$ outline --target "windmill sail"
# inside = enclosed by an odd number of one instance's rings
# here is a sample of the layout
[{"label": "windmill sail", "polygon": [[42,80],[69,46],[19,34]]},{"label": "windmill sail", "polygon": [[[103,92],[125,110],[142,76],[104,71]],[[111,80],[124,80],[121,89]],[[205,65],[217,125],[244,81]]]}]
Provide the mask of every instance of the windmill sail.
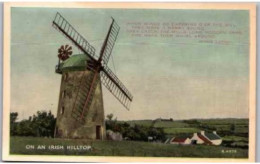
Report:
[{"label": "windmill sail", "polygon": [[132,101],[133,97],[131,94],[123,84],[110,69],[106,66],[105,66],[100,73],[101,77],[101,80],[104,86],[119,100],[119,102],[129,110],[131,101]]},{"label": "windmill sail", "polygon": [[102,61],[103,65],[106,65],[108,62],[114,46],[116,40],[120,29],[119,25],[117,24],[113,18],[112,17],[112,22],[109,29],[108,33],[101,49],[100,54],[100,60]]},{"label": "windmill sail", "polygon": [[71,40],[73,44],[79,48],[80,50],[86,54],[88,54],[91,59],[95,59],[95,48],[89,44],[87,40],[79,34],[69,22],[62,16],[57,11],[57,13],[54,20],[53,21],[53,27],[55,27],[58,31],[62,32],[65,36]]},{"label": "windmill sail", "polygon": [[99,79],[98,73],[97,70],[91,73],[93,73],[93,78],[90,85],[89,85],[90,87],[87,93],[87,96],[84,104],[83,109],[81,116],[81,119],[84,119],[86,115],[86,113],[90,106],[92,102],[94,95]]},{"label": "windmill sail", "polygon": [[113,18],[109,30],[102,47],[100,52],[100,56],[98,60],[95,56],[95,48],[89,44],[87,40],[80,35],[64,17],[57,13],[52,23],[54,28],[55,28],[63,34],[77,46],[82,52],[90,58],[87,62],[86,70],[81,76],[80,85],[79,85],[73,106],[72,113],[72,117],[80,122],[84,124],[89,109],[92,103],[97,85],[100,81],[100,77],[103,84],[119,101],[120,103],[128,109],[130,108],[130,104],[133,98],[133,97],[123,84],[116,76],[108,67],[107,65],[120,29],[120,28]]}]

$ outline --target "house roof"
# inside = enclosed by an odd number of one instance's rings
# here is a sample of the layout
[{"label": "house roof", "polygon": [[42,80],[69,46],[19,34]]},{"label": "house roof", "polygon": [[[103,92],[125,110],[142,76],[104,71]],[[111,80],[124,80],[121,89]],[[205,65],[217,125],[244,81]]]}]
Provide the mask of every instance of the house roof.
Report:
[{"label": "house roof", "polygon": [[185,142],[187,138],[182,138],[176,137],[172,139],[171,142]]},{"label": "house roof", "polygon": [[198,136],[200,139],[204,141],[204,143],[208,144],[212,144],[212,142],[202,135],[200,134],[198,134]]},{"label": "house roof", "polygon": [[181,138],[192,138],[193,134],[191,133],[179,133],[181,134],[176,134],[176,137]]},{"label": "house roof", "polygon": [[220,136],[216,135],[217,134],[205,132],[205,136],[209,139],[212,140],[216,140],[221,139]]}]

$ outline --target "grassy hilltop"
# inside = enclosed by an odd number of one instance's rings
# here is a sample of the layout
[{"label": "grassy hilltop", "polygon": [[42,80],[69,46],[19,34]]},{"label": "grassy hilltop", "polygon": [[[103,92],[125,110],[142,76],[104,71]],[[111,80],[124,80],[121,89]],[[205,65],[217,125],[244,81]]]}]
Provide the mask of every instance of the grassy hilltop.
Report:
[{"label": "grassy hilltop", "polygon": [[[12,136],[10,141],[10,154],[31,154],[54,155],[67,155],[108,156],[142,156],[147,157],[151,156],[156,157],[203,157],[226,158],[248,158],[248,119],[231,119],[205,119],[183,120],[167,120],[165,119],[149,120],[117,121],[120,122],[126,122],[132,126],[139,125],[149,127],[153,127],[162,128],[167,137],[182,136],[192,135],[194,132],[198,132],[202,130],[207,131],[211,131],[216,130],[218,134],[222,137],[223,143],[219,146],[197,145],[188,145],[184,146],[178,145],[172,145],[161,143],[156,143],[140,141],[90,141],[78,139],[62,139],[54,138],[30,137]],[[93,149],[92,151],[84,150],[67,150],[66,145],[90,145]],[[26,145],[45,145],[46,149],[25,149]],[[66,149],[54,150],[48,150],[48,145],[61,145]]]},{"label": "grassy hilltop", "polygon": [[[232,149],[222,146],[191,145],[183,146],[177,145],[173,145],[158,143],[154,143],[131,141],[89,141],[77,139],[78,140],[66,139],[60,139],[28,137],[12,137],[10,145],[10,153],[13,154],[48,155],[71,155],[94,156],[128,156],[151,157],[196,157],[229,158],[247,158],[247,150],[238,148]],[[93,147],[93,151],[83,150],[67,150],[66,147],[68,145],[89,145]],[[37,145],[46,145],[46,150],[38,149],[25,150],[26,145],[33,145],[37,148]],[[50,145],[63,145],[65,149],[59,150],[49,150],[48,147]]]}]

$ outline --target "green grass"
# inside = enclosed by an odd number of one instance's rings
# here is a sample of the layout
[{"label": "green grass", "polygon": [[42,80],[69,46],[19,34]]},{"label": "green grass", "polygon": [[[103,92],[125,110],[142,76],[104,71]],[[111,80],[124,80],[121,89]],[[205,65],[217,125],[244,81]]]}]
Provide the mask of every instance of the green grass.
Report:
[{"label": "green grass", "polygon": [[133,120],[131,121],[123,121],[121,122],[126,122],[130,124],[130,126],[134,126],[136,123],[136,125],[140,125],[144,126],[149,127],[153,125],[153,121],[151,120]]},{"label": "green grass", "polygon": [[228,118],[226,119],[198,119],[198,122],[207,124],[208,125],[226,125],[224,124],[228,125],[232,124],[239,125],[248,125],[248,121],[250,120],[246,119],[238,119]]},{"label": "green grass", "polygon": [[190,125],[181,121],[171,121],[173,122],[169,121],[158,121],[160,122],[156,122],[154,125],[154,127],[170,128],[183,128],[190,127]]},{"label": "green grass", "polygon": [[[94,156],[131,156],[154,157],[201,157],[224,158],[248,158],[248,149],[232,148],[228,148],[221,146],[194,145],[183,146],[177,145],[173,145],[158,143],[154,143],[131,141],[91,141],[75,139],[57,139],[47,138],[25,137],[11,137],[10,142],[10,154],[19,154],[42,155],[71,155]],[[33,150],[29,150],[25,149],[26,145],[34,145],[35,147],[38,145],[46,145],[47,148],[50,145],[62,145],[65,147],[69,145],[92,145],[93,151],[86,151],[65,150],[67,149],[59,150],[39,150],[35,149]],[[229,150],[233,150],[233,153],[227,153],[231,151]]]},{"label": "green grass", "polygon": [[248,128],[242,127],[244,128],[237,128],[236,126],[235,131],[235,133],[248,133]]},{"label": "green grass", "polygon": [[[128,123],[132,126],[136,125],[140,125],[148,127],[152,126],[158,128],[163,128],[164,132],[165,132],[167,137],[171,137],[174,135],[178,136],[179,135],[192,135],[192,133],[199,132],[202,130],[207,131],[214,131],[211,129],[216,129],[216,131],[223,135],[229,131],[230,131],[232,125],[235,125],[235,129],[233,135],[238,137],[242,135],[243,136],[245,137],[248,132],[248,119],[240,119],[229,118],[225,119],[197,119],[195,123],[190,120],[164,121],[165,120],[160,121],[156,120],[157,121],[149,120],[141,120],[125,121]],[[244,142],[249,142],[244,139],[243,143]],[[238,142],[235,139],[234,142]],[[231,141],[233,140],[228,140]]]},{"label": "green grass", "polygon": [[240,142],[238,141],[244,142],[248,142],[248,138],[244,137],[236,136],[226,136],[222,137],[223,139],[223,141],[227,141]]},{"label": "green grass", "polygon": [[[200,131],[197,126],[198,126],[199,123],[201,125],[207,125],[207,126],[212,128],[216,128],[217,131],[226,131],[230,130],[230,127],[233,123],[235,126],[235,132],[238,133],[248,133],[248,119],[235,119],[229,118],[231,119],[197,119],[198,123],[198,124],[194,124],[187,123],[183,121],[155,121],[155,122],[152,120],[141,120],[125,121],[128,123],[132,126],[136,125],[140,125],[148,127],[151,126],[165,129],[166,132],[175,131],[167,128],[183,128],[189,131],[186,133],[193,132],[195,131],[188,129],[191,128],[196,128]],[[207,129],[202,129],[202,130],[206,130]]]},{"label": "green grass", "polygon": [[197,132],[201,131],[200,130],[196,128],[164,128],[164,132],[167,134],[172,134],[187,133],[192,133],[190,134]]}]

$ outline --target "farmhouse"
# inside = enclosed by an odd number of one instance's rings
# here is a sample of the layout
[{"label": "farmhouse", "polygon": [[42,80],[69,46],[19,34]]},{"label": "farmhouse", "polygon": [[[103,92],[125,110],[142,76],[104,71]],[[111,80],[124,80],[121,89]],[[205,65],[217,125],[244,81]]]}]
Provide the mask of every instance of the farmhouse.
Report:
[{"label": "farmhouse", "polygon": [[220,145],[222,143],[222,139],[221,138],[216,132],[217,131],[213,131],[213,133],[209,133],[204,131],[199,132],[201,133],[194,133],[191,139],[191,143],[194,144],[199,144],[214,145]]},{"label": "farmhouse", "polygon": [[164,142],[165,144],[182,145],[188,145],[193,144],[193,145],[197,144],[212,145],[220,145],[222,142],[222,140],[220,136],[214,131],[211,133],[203,131],[189,135],[185,135],[169,138]]}]

